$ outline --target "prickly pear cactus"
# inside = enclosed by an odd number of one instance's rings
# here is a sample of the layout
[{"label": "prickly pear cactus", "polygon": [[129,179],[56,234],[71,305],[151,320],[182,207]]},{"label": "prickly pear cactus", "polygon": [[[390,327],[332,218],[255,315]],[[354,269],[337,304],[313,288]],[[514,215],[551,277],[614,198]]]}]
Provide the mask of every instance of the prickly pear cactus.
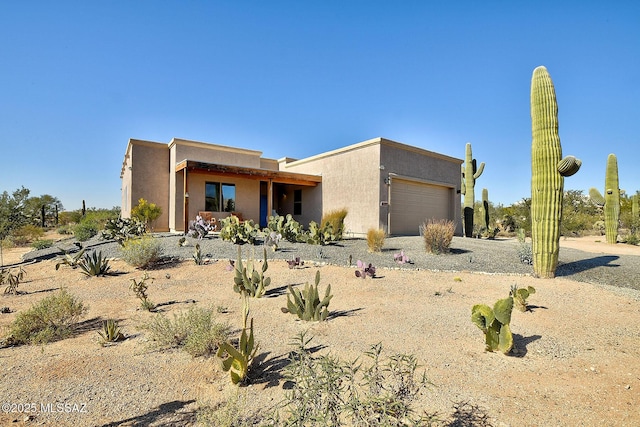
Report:
[{"label": "prickly pear cactus", "polygon": [[461,194],[464,195],[464,208],[463,212],[464,218],[464,231],[466,237],[472,237],[473,233],[475,193],[474,194],[475,180],[480,177],[486,164],[483,161],[478,168],[477,166],[476,159],[472,159],[472,151],[471,144],[467,142],[466,146],[465,159],[465,163],[462,167],[461,178]]},{"label": "prickly pear cactus", "polygon": [[513,346],[513,337],[509,326],[514,302],[512,297],[508,297],[497,301],[492,308],[484,304],[473,305],[471,318],[472,322],[482,330],[485,335],[486,351],[493,351],[498,350],[506,354],[510,352]]},{"label": "prickly pear cactus", "polygon": [[607,162],[605,181],[605,195],[601,195],[597,189],[591,188],[589,192],[591,199],[598,205],[604,207],[605,231],[607,243],[614,244],[617,242],[620,207],[620,195],[617,160],[615,154],[609,154]]},{"label": "prickly pear cactus", "polygon": [[558,261],[560,229],[564,184],[564,177],[574,175],[581,167],[581,161],[572,156],[562,157],[562,151],[558,132],[557,105],[554,86],[545,67],[541,66],[534,69],[531,86],[532,151],[531,217],[532,223],[532,246],[534,275],[543,278],[554,278]]}]

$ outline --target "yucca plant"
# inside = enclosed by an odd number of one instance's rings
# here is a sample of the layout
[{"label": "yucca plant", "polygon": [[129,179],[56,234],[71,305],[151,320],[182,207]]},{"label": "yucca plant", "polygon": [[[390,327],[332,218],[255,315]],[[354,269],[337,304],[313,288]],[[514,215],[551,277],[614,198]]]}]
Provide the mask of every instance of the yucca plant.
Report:
[{"label": "yucca plant", "polygon": [[81,250],[75,253],[71,254],[65,250],[63,250],[64,254],[61,259],[60,257],[54,269],[58,270],[61,265],[67,265],[73,269],[77,268],[85,253],[86,249],[82,248]]},{"label": "yucca plant", "polygon": [[81,272],[87,276],[91,277],[94,276],[102,276],[107,275],[110,269],[108,257],[103,257],[102,253],[94,251],[91,255],[85,254],[83,258],[78,262],[78,265],[82,271]]},{"label": "yucca plant", "polygon": [[113,319],[108,319],[102,322],[102,330],[98,332],[100,339],[100,343],[104,346],[109,345],[109,343],[113,343],[124,340],[126,338],[122,332],[119,326],[117,321]]}]

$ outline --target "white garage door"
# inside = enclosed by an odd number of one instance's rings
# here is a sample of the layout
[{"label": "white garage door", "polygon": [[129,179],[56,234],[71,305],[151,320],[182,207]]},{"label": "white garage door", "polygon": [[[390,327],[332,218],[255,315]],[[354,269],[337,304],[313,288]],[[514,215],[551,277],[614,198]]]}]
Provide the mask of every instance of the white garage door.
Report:
[{"label": "white garage door", "polygon": [[390,210],[390,234],[411,235],[419,235],[419,227],[425,220],[433,218],[440,219],[451,219],[450,210],[450,189],[446,187],[421,183],[402,179],[394,178],[391,185]]}]

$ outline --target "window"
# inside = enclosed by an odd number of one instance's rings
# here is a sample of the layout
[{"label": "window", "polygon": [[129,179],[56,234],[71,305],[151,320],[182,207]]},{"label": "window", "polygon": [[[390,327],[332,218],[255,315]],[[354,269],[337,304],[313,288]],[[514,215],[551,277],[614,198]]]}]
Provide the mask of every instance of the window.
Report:
[{"label": "window", "polygon": [[294,215],[301,215],[302,213],[302,190],[294,190],[294,199],[293,203],[294,209]]},{"label": "window", "polygon": [[222,212],[220,211],[229,212],[235,211],[236,208],[235,203],[236,197],[235,184],[219,183],[205,182],[205,210],[207,211]]}]

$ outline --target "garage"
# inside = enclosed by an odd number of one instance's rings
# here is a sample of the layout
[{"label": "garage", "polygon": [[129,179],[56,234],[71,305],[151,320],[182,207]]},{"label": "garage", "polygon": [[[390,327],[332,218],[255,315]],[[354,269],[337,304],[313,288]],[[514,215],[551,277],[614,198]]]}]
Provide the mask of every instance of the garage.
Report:
[{"label": "garage", "polygon": [[390,194],[390,206],[389,233],[396,235],[419,235],[419,227],[425,220],[433,218],[440,219],[452,219],[450,202],[451,198],[451,188],[413,180],[394,178],[391,183]]}]

